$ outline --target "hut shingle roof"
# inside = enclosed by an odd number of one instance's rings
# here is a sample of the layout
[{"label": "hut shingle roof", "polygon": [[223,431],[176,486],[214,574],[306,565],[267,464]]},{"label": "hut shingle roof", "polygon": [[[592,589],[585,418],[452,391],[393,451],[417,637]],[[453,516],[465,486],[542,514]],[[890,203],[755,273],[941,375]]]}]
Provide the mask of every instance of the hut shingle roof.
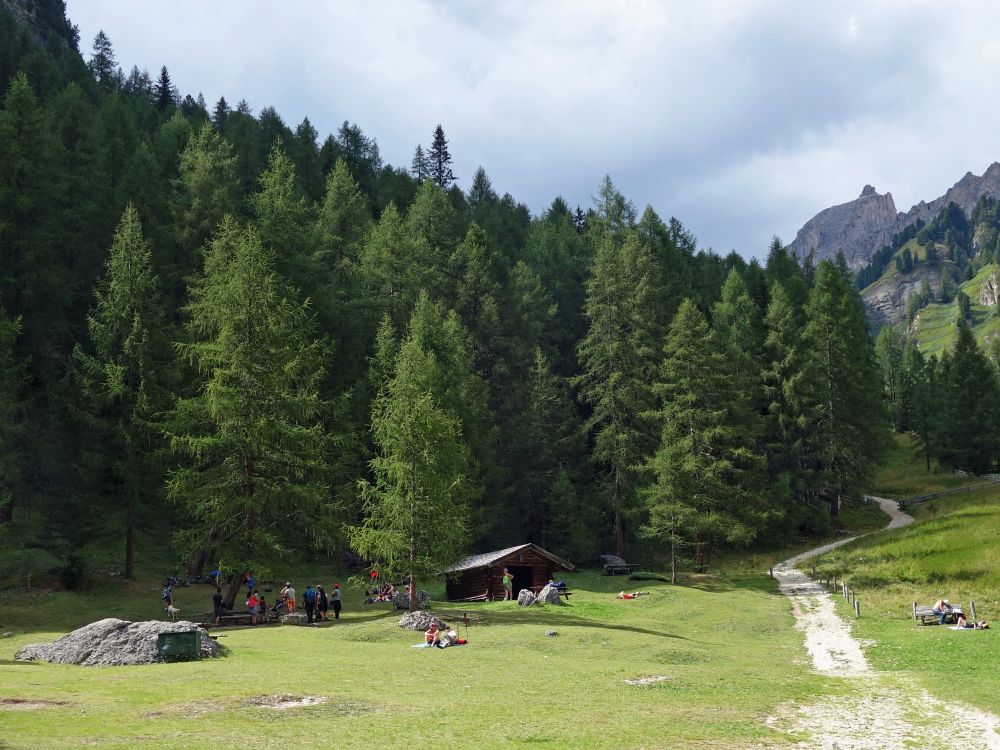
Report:
[{"label": "hut shingle roof", "polygon": [[453,573],[485,567],[523,549],[533,548],[541,554],[555,562],[566,570],[573,570],[575,566],[532,543],[528,543],[496,551],[469,556],[445,568],[442,573]]}]

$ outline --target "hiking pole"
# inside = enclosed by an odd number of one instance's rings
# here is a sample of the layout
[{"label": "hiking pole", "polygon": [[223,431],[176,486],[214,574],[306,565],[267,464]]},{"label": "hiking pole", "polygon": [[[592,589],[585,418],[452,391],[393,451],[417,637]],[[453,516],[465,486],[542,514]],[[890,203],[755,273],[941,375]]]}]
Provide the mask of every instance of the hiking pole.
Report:
[{"label": "hiking pole", "polygon": [[468,640],[469,621],[467,612],[463,612],[463,621],[465,629],[465,639]]}]

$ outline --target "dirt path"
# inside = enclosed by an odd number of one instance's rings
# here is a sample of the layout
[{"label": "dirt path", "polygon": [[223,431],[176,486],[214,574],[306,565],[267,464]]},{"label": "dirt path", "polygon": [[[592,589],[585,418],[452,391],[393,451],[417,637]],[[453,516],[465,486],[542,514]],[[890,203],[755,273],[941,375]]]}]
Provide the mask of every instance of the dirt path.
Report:
[{"label": "dirt path", "polygon": [[[784,706],[779,715],[768,719],[767,723],[777,730],[809,738],[791,746],[805,750],[905,750],[925,743],[939,746],[943,731],[950,746],[1000,750],[1000,718],[961,704],[942,701],[888,673],[879,673],[872,670],[857,639],[852,636],[850,624],[836,613],[833,598],[826,589],[795,568],[799,563],[859,538],[851,537],[796,556],[779,564],[774,570],[781,591],[789,597],[797,627],[804,635],[806,648],[816,673],[849,680],[849,692],[842,696],[826,697],[813,704]],[[873,498],[890,517],[889,529],[899,528],[913,523],[913,517],[899,510],[895,501],[882,498]]]}]

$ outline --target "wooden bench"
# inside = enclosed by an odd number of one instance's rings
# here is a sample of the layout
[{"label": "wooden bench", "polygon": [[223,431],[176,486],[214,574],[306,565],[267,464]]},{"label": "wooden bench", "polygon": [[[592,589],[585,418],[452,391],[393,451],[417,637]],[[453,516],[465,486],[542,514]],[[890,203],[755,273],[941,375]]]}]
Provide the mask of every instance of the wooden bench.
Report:
[{"label": "wooden bench", "polygon": [[621,565],[613,564],[607,564],[603,566],[603,574],[612,576],[617,575],[626,575],[631,574],[635,566],[628,564]]},{"label": "wooden bench", "polygon": [[[567,587],[564,586],[560,587],[556,587],[560,595],[568,599],[572,594]],[[528,588],[537,596],[545,586],[532,586]]]},{"label": "wooden bench", "polygon": [[[933,609],[933,605],[918,605],[917,602],[912,602],[912,608],[913,618],[916,623],[918,620],[921,625],[932,624],[936,624],[940,622],[940,614]],[[970,602],[970,613],[972,622],[976,620],[976,613],[975,602]],[[950,612],[945,616],[945,622],[950,621],[954,623],[956,619],[955,615]],[[964,610],[960,605],[952,608],[964,612]]]}]

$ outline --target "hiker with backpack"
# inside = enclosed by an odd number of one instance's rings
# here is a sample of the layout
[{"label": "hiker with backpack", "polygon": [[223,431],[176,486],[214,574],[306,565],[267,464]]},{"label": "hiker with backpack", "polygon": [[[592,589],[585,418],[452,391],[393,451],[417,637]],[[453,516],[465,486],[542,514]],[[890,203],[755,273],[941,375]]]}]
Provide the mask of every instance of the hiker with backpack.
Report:
[{"label": "hiker with backpack", "polygon": [[168,583],[164,589],[162,593],[161,598],[163,602],[163,606],[164,610],[174,605],[172,601],[172,596],[173,584]]},{"label": "hiker with backpack", "polygon": [[312,584],[308,584],[303,595],[303,600],[306,612],[308,624],[314,622],[314,614],[317,597],[317,593]]}]

